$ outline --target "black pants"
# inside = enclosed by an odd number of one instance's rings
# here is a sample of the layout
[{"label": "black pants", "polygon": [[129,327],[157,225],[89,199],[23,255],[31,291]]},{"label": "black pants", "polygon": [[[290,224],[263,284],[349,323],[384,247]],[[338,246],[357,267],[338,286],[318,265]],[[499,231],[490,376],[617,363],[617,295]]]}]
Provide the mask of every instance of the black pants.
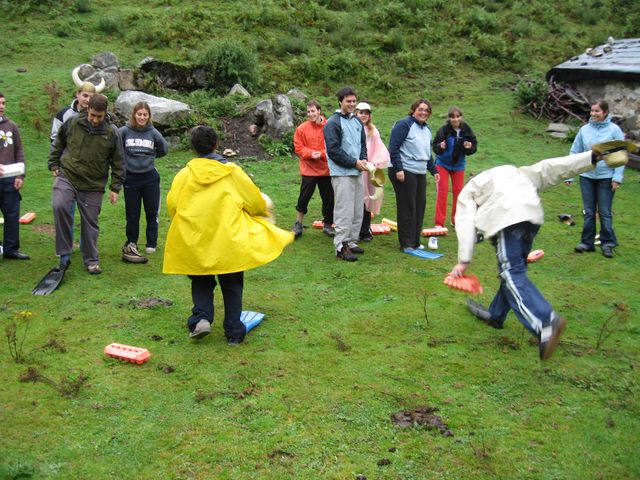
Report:
[{"label": "black pants", "polygon": [[160,175],[155,169],[149,172],[137,173],[127,172],[124,187],[125,208],[126,216],[126,234],[128,242],[138,243],[139,233],[139,227],[141,212],[141,203],[144,207],[146,220],[146,246],[152,248],[157,248],[158,232],[158,216],[160,205]]},{"label": "black pants", "polygon": [[404,170],[405,182],[399,182],[396,178],[395,171],[390,168],[388,172],[396,195],[398,234],[400,248],[417,248],[420,244],[420,239],[426,206],[426,174],[416,174]]},{"label": "black pants", "polygon": [[212,323],[214,319],[214,290],[217,284],[216,277],[221,287],[225,312],[223,326],[227,338],[245,337],[246,329],[240,319],[242,308],[243,284],[243,272],[237,272],[228,274],[196,276],[190,274],[193,306],[191,315],[188,320],[188,327],[191,332],[200,320],[204,319]]},{"label": "black pants", "polygon": [[323,220],[325,225],[333,225],[334,198],[334,194],[331,182],[331,177],[327,176],[302,176],[300,192],[296,207],[296,211],[306,214],[308,210],[308,204],[311,199],[317,185],[319,190],[322,202],[322,208]]},{"label": "black pants", "polygon": [[0,209],[4,218],[4,228],[3,243],[4,253],[7,254],[18,252],[20,245],[19,239],[20,195],[19,191],[14,188],[14,177],[0,178]]},{"label": "black pants", "polygon": [[370,235],[371,235],[371,212],[367,211],[366,206],[364,208],[363,218],[361,227],[360,232],[360,237],[366,237]]}]

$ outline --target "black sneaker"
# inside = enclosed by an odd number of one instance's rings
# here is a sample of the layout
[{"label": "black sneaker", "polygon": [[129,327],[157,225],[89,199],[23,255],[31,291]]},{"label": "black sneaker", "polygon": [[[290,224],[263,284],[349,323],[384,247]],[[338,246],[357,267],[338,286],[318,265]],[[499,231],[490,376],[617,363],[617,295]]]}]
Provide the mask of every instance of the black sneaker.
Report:
[{"label": "black sneaker", "polygon": [[238,336],[234,337],[229,337],[227,340],[227,342],[229,346],[237,346],[242,343],[243,343],[244,339],[244,336]]},{"label": "black sneaker", "polygon": [[595,251],[595,247],[589,247],[586,245],[582,243],[579,243],[574,249],[575,253],[593,252]]},{"label": "black sneaker", "polygon": [[324,234],[330,237],[334,237],[335,235],[335,228],[331,225],[326,225],[326,223],[322,230]]},{"label": "black sneaker", "polygon": [[551,357],[559,342],[559,339],[566,327],[567,323],[566,319],[558,316],[554,313],[551,321],[548,326],[543,328],[540,334],[540,341],[539,348],[540,360],[546,360]]},{"label": "black sneaker", "polygon": [[604,246],[601,248],[603,256],[607,258],[613,258],[613,251],[611,247],[607,246]]},{"label": "black sneaker", "polygon": [[366,251],[364,249],[360,247],[354,242],[349,242],[348,246],[351,252],[355,254],[362,254]]},{"label": "black sneaker", "polygon": [[302,222],[298,221],[296,221],[292,229],[290,230],[293,232],[296,239],[300,237],[303,233],[303,227],[304,229]]},{"label": "black sneaker", "polygon": [[480,304],[471,299],[467,299],[466,302],[470,312],[479,319],[490,326],[497,329],[502,329],[504,328],[503,324],[499,322],[492,318],[490,312],[484,307]]},{"label": "black sneaker", "polygon": [[370,233],[362,234],[359,236],[359,240],[363,242],[369,242],[373,240],[373,235],[369,232]]},{"label": "black sneaker", "polygon": [[358,259],[352,252],[347,242],[344,242],[341,250],[336,252],[336,258],[344,260],[350,262],[354,262],[358,260]]}]

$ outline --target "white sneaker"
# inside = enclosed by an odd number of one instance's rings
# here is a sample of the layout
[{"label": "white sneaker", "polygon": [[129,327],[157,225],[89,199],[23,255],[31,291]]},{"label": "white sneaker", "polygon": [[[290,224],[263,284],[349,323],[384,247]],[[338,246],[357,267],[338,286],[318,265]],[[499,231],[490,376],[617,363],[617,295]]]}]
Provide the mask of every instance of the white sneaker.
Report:
[{"label": "white sneaker", "polygon": [[424,250],[425,248],[426,247],[422,244],[420,244],[416,247],[415,248],[415,249],[420,250]]},{"label": "white sneaker", "polygon": [[153,254],[156,253],[156,248],[152,247],[146,247],[145,252],[145,253],[149,254]]},{"label": "white sneaker", "polygon": [[438,242],[436,237],[430,237],[428,243],[428,248],[433,250],[437,250],[438,248]]}]

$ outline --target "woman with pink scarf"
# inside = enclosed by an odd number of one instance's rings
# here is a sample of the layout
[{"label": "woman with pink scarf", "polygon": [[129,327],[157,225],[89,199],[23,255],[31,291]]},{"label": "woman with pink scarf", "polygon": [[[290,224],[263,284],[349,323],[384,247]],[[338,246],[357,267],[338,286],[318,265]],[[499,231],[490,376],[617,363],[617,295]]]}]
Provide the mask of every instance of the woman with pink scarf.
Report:
[{"label": "woman with pink scarf", "polygon": [[[390,156],[388,151],[381,138],[379,131],[372,122],[371,107],[368,103],[362,102],[356,106],[356,114],[365,126],[366,143],[368,155],[368,162],[378,169],[386,168],[390,166]],[[370,242],[373,238],[370,227],[372,215],[379,214],[384,195],[381,187],[376,187],[371,184],[370,179],[369,172],[365,171],[362,176],[364,183],[364,211],[363,220],[360,232],[360,241]]]}]

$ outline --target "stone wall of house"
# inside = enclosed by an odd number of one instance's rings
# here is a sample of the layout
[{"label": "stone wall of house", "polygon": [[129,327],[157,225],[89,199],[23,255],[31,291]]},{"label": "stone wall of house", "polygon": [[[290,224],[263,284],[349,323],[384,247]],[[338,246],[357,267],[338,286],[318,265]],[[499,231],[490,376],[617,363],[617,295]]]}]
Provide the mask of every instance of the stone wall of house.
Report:
[{"label": "stone wall of house", "polygon": [[611,114],[614,119],[631,139],[640,140],[640,83],[627,81],[605,80],[589,80],[576,82],[575,88],[585,95],[593,103],[602,97],[608,102]]}]

